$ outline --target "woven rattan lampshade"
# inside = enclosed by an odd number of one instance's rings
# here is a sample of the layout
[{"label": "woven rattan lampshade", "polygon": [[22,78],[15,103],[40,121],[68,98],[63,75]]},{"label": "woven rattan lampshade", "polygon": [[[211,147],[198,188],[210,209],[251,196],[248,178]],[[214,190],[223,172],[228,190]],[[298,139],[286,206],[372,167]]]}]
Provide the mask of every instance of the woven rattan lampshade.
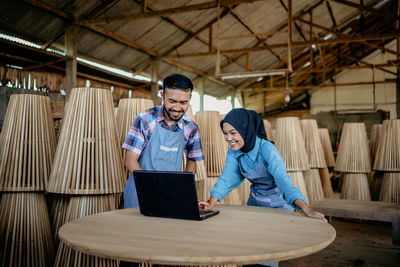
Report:
[{"label": "woven rattan lampshade", "polygon": [[267,137],[268,140],[273,141],[274,141],[274,135],[272,130],[272,126],[270,122],[268,120],[264,119],[263,118],[264,127]]},{"label": "woven rattan lampshade", "polygon": [[[81,196],[72,196],[69,201],[66,211],[64,224],[77,219],[94,214],[107,211],[114,210],[118,207],[116,201],[118,194],[111,194],[107,195],[95,195],[91,196],[87,195]],[[118,261],[103,258],[89,255],[86,254],[73,249],[67,246],[61,241],[57,253],[57,255],[54,266],[95,266],[93,267],[102,266],[118,266]]]},{"label": "woven rattan lampshade", "polygon": [[64,117],[58,144],[47,190],[49,192],[55,193],[76,194],[101,194],[118,193],[123,192],[125,181],[120,145],[117,135],[117,128],[113,108],[111,92],[108,90],[92,88],[74,88],[71,93],[69,102],[69,106]]},{"label": "woven rattan lampshade", "polygon": [[305,120],[300,120],[300,124],[303,136],[310,167],[311,168],[322,168],[326,167],[326,163],[323,148],[320,139],[316,120],[310,119],[303,119]]},{"label": "woven rattan lampshade", "polygon": [[334,167],[335,165],[335,161],[330,138],[329,132],[327,128],[321,128],[319,129],[318,129],[322,146],[324,151],[325,160],[326,160],[327,167]]},{"label": "woven rattan lampshade", "polygon": [[341,193],[341,198],[347,199],[362,200],[371,200],[370,189],[369,190],[368,178],[366,173],[345,173],[344,175]]},{"label": "woven rattan lampshade", "polygon": [[384,120],[382,134],[379,140],[379,144],[375,156],[374,165],[374,169],[377,170],[395,172],[400,172],[400,118],[395,120]]},{"label": "woven rattan lampshade", "polygon": [[306,199],[307,203],[309,203],[309,199],[308,194],[305,183],[304,178],[303,172],[302,171],[298,171],[296,172],[288,172],[292,180],[293,185],[296,187],[302,192]]},{"label": "woven rattan lampshade", "polygon": [[1,200],[0,209],[0,266],[53,266],[54,256],[53,242],[48,214],[46,203],[43,193],[31,192],[14,192],[10,193],[4,193]]},{"label": "woven rattan lampshade", "polygon": [[227,151],[227,146],[220,128],[220,114],[216,111],[199,111],[196,115],[196,121],[199,127],[200,134],[203,150],[207,172],[207,177],[218,177],[221,175],[225,162],[226,155]]},{"label": "woven rattan lampshade", "polygon": [[2,132],[0,136],[0,191],[44,191],[50,174],[52,164],[56,146],[56,140],[54,130],[49,97],[45,96],[30,94],[13,94],[8,105]]},{"label": "woven rattan lampshade", "polygon": [[379,200],[384,202],[399,203],[400,203],[400,172],[385,172],[383,176],[383,177],[380,194],[379,196]]},{"label": "woven rattan lampshade", "polygon": [[302,171],[310,169],[306,152],[305,146],[300,127],[299,121],[297,117],[285,117],[281,118],[278,118],[276,122],[275,145],[280,152],[286,164],[287,170],[292,172],[295,171]]},{"label": "woven rattan lampshade", "polygon": [[313,168],[312,169],[304,171],[303,170],[304,179],[310,203],[311,204],[315,203],[323,199],[324,198],[324,194],[322,185],[319,173],[319,169]]},{"label": "woven rattan lampshade", "polygon": [[383,129],[383,125],[381,124],[374,124],[372,127],[370,141],[370,146],[372,159],[374,162],[374,158],[379,144],[379,141],[381,137]]},{"label": "woven rattan lampshade", "polygon": [[341,138],[340,144],[337,156],[335,170],[348,173],[367,173],[371,172],[371,160],[369,144],[368,143],[366,131],[364,123],[344,123]]}]

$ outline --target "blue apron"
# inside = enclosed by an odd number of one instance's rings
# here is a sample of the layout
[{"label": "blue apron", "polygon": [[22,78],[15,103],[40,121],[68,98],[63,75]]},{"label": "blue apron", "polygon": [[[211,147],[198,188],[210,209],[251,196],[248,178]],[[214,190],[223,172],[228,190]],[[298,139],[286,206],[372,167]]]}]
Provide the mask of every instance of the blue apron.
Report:
[{"label": "blue apron", "polygon": [[[178,171],[182,170],[182,165],[183,151],[185,142],[184,135],[184,131],[182,130],[175,132],[165,129],[156,122],[156,126],[149,140],[141,154],[138,160],[139,164],[143,170],[168,171]],[[131,208],[139,206],[134,179],[130,174],[124,191],[124,208]]]},{"label": "blue apron", "polygon": [[[250,206],[256,206],[274,208],[293,211],[295,209],[287,203],[279,189],[276,185],[273,176],[271,176],[267,170],[267,166],[265,162],[261,161],[261,162],[247,172],[244,172],[239,161],[239,169],[242,175],[248,179],[251,183],[250,195],[246,205]],[[279,267],[279,262],[264,262],[258,264],[261,265],[275,267]]]}]

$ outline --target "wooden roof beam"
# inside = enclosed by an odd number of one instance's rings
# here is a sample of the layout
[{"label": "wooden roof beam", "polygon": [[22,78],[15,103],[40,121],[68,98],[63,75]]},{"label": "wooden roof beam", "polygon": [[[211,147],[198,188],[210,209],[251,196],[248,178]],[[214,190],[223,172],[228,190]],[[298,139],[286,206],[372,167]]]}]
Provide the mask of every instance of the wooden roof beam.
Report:
[{"label": "wooden roof beam", "polygon": [[336,28],[337,25],[336,20],[334,16],[333,11],[331,7],[330,0],[328,1],[326,1],[326,5],[332,21],[333,27],[334,28]]},{"label": "wooden roof beam", "polygon": [[[307,42],[307,38],[304,35],[301,29],[295,21],[294,23],[295,27],[298,32],[305,42],[306,40]],[[285,3],[281,0],[279,0],[281,4],[286,11],[287,12],[289,12],[288,8]],[[293,17],[292,20],[293,22]]]},{"label": "wooden roof beam", "polygon": [[[218,4],[218,1],[210,1],[212,2],[207,2],[199,4],[191,5],[180,7],[173,8],[151,12],[140,13],[136,14],[126,15],[111,17],[94,19],[84,20],[78,22],[83,25],[94,24],[105,24],[114,22],[125,21],[130,21],[134,20],[139,19],[154,17],[166,16],[175,14],[184,13],[202,10],[214,8],[217,8]],[[239,4],[246,3],[250,3],[255,2],[261,0],[219,0],[220,7],[227,7]]]},{"label": "wooden roof beam", "polygon": [[373,8],[373,7],[365,5],[361,5],[356,3],[345,0],[330,0],[347,6],[348,6],[352,7],[375,14],[381,16],[385,17],[383,18],[388,18],[398,20],[399,18],[396,14],[385,12],[382,10]]},{"label": "wooden roof beam", "polygon": [[367,66],[371,68],[372,69],[376,68],[387,73],[397,76],[397,73],[387,70],[378,66],[376,66],[374,65],[359,59],[349,56],[345,54],[342,55],[349,60],[353,61],[358,62]]}]

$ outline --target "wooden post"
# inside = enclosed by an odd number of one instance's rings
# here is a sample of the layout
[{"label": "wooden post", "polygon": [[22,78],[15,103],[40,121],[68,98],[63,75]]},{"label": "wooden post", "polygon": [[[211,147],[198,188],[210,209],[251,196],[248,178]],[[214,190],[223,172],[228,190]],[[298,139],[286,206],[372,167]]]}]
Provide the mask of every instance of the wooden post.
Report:
[{"label": "wooden post", "polygon": [[159,74],[159,70],[160,60],[159,59],[155,59],[151,61],[152,83],[151,91],[152,99],[155,105],[158,105],[158,100],[157,102],[159,88],[158,86]]},{"label": "wooden post", "polygon": [[235,108],[235,102],[236,90],[234,90],[236,89],[232,90],[231,95],[231,102],[232,108]]},{"label": "wooden post", "polygon": [[200,77],[197,84],[197,90],[200,96],[200,110],[203,111],[204,109],[204,90],[203,92],[204,84],[204,78]]},{"label": "wooden post", "polygon": [[73,25],[74,26],[68,26],[65,30],[65,47],[66,69],[66,99],[68,100],[72,87],[73,88],[77,86],[77,57],[76,59],[77,51],[77,27]]},{"label": "wooden post", "polygon": [[[397,69],[396,89],[396,101],[397,119],[400,119],[400,67],[398,64]],[[400,59],[400,54],[399,56],[400,50],[400,39],[398,36],[397,39],[397,61],[399,61]],[[398,19],[396,21],[396,26],[398,32],[400,28],[400,23]],[[400,3],[398,3],[397,12],[398,17],[400,13]]]},{"label": "wooden post", "polygon": [[291,54],[292,36],[292,24],[293,20],[292,13],[292,0],[288,0],[288,66],[287,68],[289,72],[292,72],[292,59]]}]

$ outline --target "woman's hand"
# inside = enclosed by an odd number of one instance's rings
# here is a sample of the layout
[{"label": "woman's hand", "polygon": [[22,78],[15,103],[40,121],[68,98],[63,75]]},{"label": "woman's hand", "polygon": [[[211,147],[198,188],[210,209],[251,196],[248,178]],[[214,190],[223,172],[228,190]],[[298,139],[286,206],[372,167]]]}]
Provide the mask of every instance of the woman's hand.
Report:
[{"label": "woman's hand", "polygon": [[294,202],[294,204],[302,210],[305,214],[305,215],[309,217],[323,220],[324,222],[328,222],[325,217],[324,214],[321,213],[316,211],[308,206],[307,205],[302,199],[296,199]]},{"label": "woman's hand", "polygon": [[212,210],[213,207],[218,200],[217,198],[212,196],[212,198],[211,196],[207,202],[205,201],[200,201],[198,202],[199,208],[199,209],[207,211],[210,210]]}]

